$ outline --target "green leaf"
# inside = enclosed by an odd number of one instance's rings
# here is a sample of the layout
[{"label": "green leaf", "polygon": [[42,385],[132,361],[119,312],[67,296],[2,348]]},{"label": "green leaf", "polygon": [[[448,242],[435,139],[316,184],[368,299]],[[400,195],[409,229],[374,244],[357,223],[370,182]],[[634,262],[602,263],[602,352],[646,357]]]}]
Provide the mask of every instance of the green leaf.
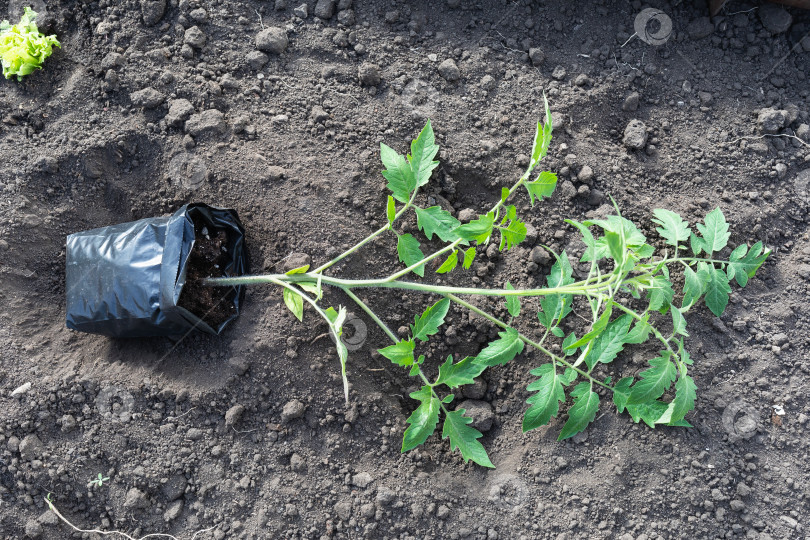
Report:
[{"label": "green leaf", "polygon": [[402,366],[410,366],[414,364],[414,357],[415,343],[411,340],[402,340],[397,343],[381,349],[378,349],[378,352],[395,364]]},{"label": "green leaf", "polygon": [[764,262],[770,254],[770,250],[763,250],[763,246],[762,242],[756,242],[749,250],[745,244],[741,245],[730,254],[727,270],[729,280],[734,278],[740,287],[746,287],[749,278],[754,277],[755,273]]},{"label": "green leaf", "polygon": [[634,384],[627,402],[628,405],[639,404],[649,402],[654,400],[661,396],[670,386],[675,379],[676,375],[675,365],[670,360],[671,354],[667,351],[662,351],[662,356],[651,359],[649,363],[652,367],[640,373],[641,379]]},{"label": "green leaf", "polygon": [[690,247],[694,255],[697,256],[704,250],[704,241],[693,232],[690,235]]},{"label": "green leaf", "polygon": [[664,314],[669,307],[674,296],[674,291],[669,280],[662,276],[655,276],[647,291],[647,296],[650,302],[648,309],[651,311],[659,311]]},{"label": "green leaf", "polygon": [[613,361],[619,353],[623,350],[632,320],[630,314],[626,314],[609,323],[605,329],[593,342],[589,351],[584,360],[590,370],[598,363],[609,363]]},{"label": "green leaf", "polygon": [[574,343],[568,346],[568,349],[574,349],[583,346],[597,338],[607,326],[612,312],[612,304],[608,304],[608,307],[603,312],[597,321],[593,323],[590,331]]},{"label": "green leaf", "polygon": [[570,393],[574,400],[574,404],[568,411],[569,418],[564,425],[558,439],[560,441],[571,437],[584,430],[594,419],[599,406],[599,396],[591,389],[591,383],[584,381],[577,385]]},{"label": "green leaf", "polygon": [[420,390],[410,394],[410,397],[421,402],[420,404],[407,420],[408,426],[404,433],[401,452],[406,452],[424,443],[427,438],[435,431],[439,418],[440,403],[439,399],[434,396],[429,386],[423,386]]},{"label": "green leaf", "polygon": [[387,188],[392,191],[393,197],[397,200],[403,203],[407,203],[410,197],[411,192],[416,188],[416,180],[410,165],[404,157],[391,148],[381,142],[381,159],[383,164],[386,168],[382,173],[383,177],[388,181]]},{"label": "green leaf", "polygon": [[552,417],[556,417],[559,411],[559,402],[566,400],[562,382],[558,376],[553,363],[547,363],[529,372],[540,378],[528,385],[527,390],[535,393],[526,401],[530,406],[525,413],[522,424],[522,429],[524,433],[548,423]]},{"label": "green leaf", "polygon": [[2,60],[3,74],[7,80],[16,75],[18,82],[24,76],[33,73],[36,69],[41,69],[44,62],[51,54],[54,46],[61,47],[55,35],[45,36],[39,31],[35,21],[38,14],[29,7],[25,7],[20,22],[12,26],[6,19],[0,23],[0,60]]},{"label": "green leaf", "polygon": [[503,226],[499,227],[501,238],[499,249],[502,252],[506,246],[506,250],[512,249],[525,239],[527,232],[527,228],[525,224],[516,218],[509,221],[508,226],[504,227]]},{"label": "green leaf", "polygon": [[683,419],[687,413],[693,409],[695,404],[697,387],[691,377],[685,374],[685,369],[675,384],[675,389],[676,393],[672,403],[673,406],[669,423]]},{"label": "green leaf", "polygon": [[535,197],[540,201],[551,196],[556,188],[557,182],[557,175],[548,171],[543,171],[538,176],[536,180],[532,182],[528,182],[524,184],[530,196],[532,207],[535,203]]},{"label": "green leaf", "polygon": [[303,316],[303,299],[300,295],[285,287],[283,290],[283,299],[285,304],[298,320],[302,322]]},{"label": "green leaf", "polygon": [[[398,259],[408,267],[417,263],[425,257],[420,248],[420,243],[410,234],[398,235],[397,247]],[[424,276],[424,263],[412,271],[419,276]]]},{"label": "green leaf", "polygon": [[633,381],[633,377],[626,377],[619,380],[613,388],[613,401],[616,406],[619,413],[622,413],[625,409],[628,400],[630,395],[630,387]]},{"label": "green leaf", "polygon": [[660,421],[667,412],[670,405],[659,400],[652,401],[638,404],[628,404],[626,408],[634,422],[644,421],[650,428],[654,428],[656,423],[668,423],[667,419]]},{"label": "green leaf", "polygon": [[412,329],[414,338],[423,341],[427,341],[428,337],[437,333],[439,327],[443,324],[449,309],[450,299],[444,298],[428,308],[425,311],[420,317],[415,317],[415,323]]},{"label": "green leaf", "polygon": [[473,263],[476,253],[475,247],[470,247],[465,251],[464,256],[463,265],[464,269],[469,269]]},{"label": "green leaf", "polygon": [[393,224],[396,214],[396,207],[394,198],[390,194],[387,199],[386,215],[389,225]]},{"label": "green leaf", "polygon": [[593,235],[587,226],[575,220],[567,219],[565,221],[578,229],[582,235],[582,239],[586,246],[586,249],[580,260],[582,262],[588,262],[593,261],[596,255],[596,247]]},{"label": "green leaf", "polygon": [[577,348],[569,349],[568,346],[576,342],[577,340],[575,333],[571,332],[562,342],[562,349],[566,357],[567,356],[571,356],[576,354]]},{"label": "green leaf", "polygon": [[511,193],[510,189],[506,187],[502,187],[501,194],[501,202],[505,202],[507,200]]},{"label": "green leaf", "polygon": [[702,248],[710,255],[714,252],[722,250],[726,246],[730,236],[729,227],[720,208],[715,208],[705,217],[705,224],[697,224],[697,227],[701,234],[702,238]]},{"label": "green leaf", "polygon": [[520,338],[519,333],[514,329],[510,327],[503,332],[499,332],[499,338],[489,343],[476,357],[476,363],[488,366],[501,365],[511,361],[515,356],[523,351],[524,347],[524,343]]},{"label": "green leaf", "polygon": [[528,176],[538,163],[546,156],[552,137],[553,124],[550,109],[544,94],[545,126],[538,121],[529,165],[525,174]]},{"label": "green leaf", "polygon": [[616,264],[617,267],[621,267],[624,261],[625,253],[625,247],[620,234],[609,231],[605,233],[605,240],[607,244],[609,251],[611,257]]},{"label": "green leaf", "polygon": [[459,410],[446,412],[442,435],[443,439],[449,438],[450,442],[451,451],[459,449],[465,462],[471,460],[480,465],[489,468],[494,468],[484,448],[478,440],[483,434],[468,425],[473,419],[463,416],[465,409],[459,409]]},{"label": "green leaf", "polygon": [[667,244],[677,246],[679,242],[685,241],[689,239],[691,232],[687,221],[685,221],[677,213],[664,209],[654,209],[653,212],[656,218],[651,221],[661,226],[655,229],[665,239]]},{"label": "green leaf", "polygon": [[485,243],[491,234],[494,224],[494,215],[489,213],[469,222],[459,226],[454,230],[455,234],[462,239],[470,241],[475,240],[480,244]]},{"label": "green leaf", "polygon": [[321,287],[314,283],[301,282],[297,284],[301,289],[311,294],[315,295],[317,300],[321,299],[323,295],[323,291]]},{"label": "green leaf", "polygon": [[435,384],[444,384],[451,388],[455,388],[462,385],[469,384],[474,384],[474,379],[480,375],[488,367],[484,364],[476,363],[475,357],[466,357],[454,365],[452,356],[448,356],[444,364],[439,367],[439,375]]},{"label": "green leaf", "polygon": [[[521,309],[520,296],[506,296],[505,298],[507,310],[512,317],[518,317]],[[513,286],[508,282],[504,285],[507,290],[515,290]]]},{"label": "green leaf", "polygon": [[460,222],[449,213],[438,206],[433,206],[426,209],[422,209],[418,207],[414,207],[417,217],[417,224],[419,229],[423,231],[429,240],[432,240],[434,234],[440,238],[443,242],[452,242],[458,239],[458,235],[453,231],[460,226]]},{"label": "green leaf", "polygon": [[641,248],[646,242],[646,238],[642,232],[638,229],[634,223],[621,216],[613,214],[609,216],[604,220],[589,220],[584,222],[585,227],[595,225],[600,227],[606,232],[611,232],[624,235],[625,244],[629,248]]},{"label": "green leaf", "polygon": [[653,327],[648,322],[650,316],[647,312],[640,321],[636,320],[635,324],[632,329],[625,338],[625,344],[637,344],[646,342]]},{"label": "green leaf", "polygon": [[671,305],[671,313],[673,321],[673,335],[680,335],[687,336],[689,335],[686,330],[686,326],[687,324],[686,320],[678,307]]},{"label": "green leaf", "polygon": [[[572,311],[573,295],[564,294],[551,294],[542,296],[540,303],[542,310],[538,312],[538,319],[546,328],[553,328]],[[556,260],[547,278],[547,287],[552,288],[560,287],[574,283],[573,270],[571,266],[566,252],[564,250],[560,256],[555,254]]]},{"label": "green leaf", "polygon": [[451,271],[456,268],[458,261],[458,251],[454,250],[436,271],[437,273],[442,274],[447,273]]},{"label": "green leaf", "polygon": [[704,265],[698,272],[708,276],[708,280],[706,283],[705,303],[716,317],[720,317],[723,313],[727,305],[731,291],[728,278],[724,271],[711,265]]},{"label": "green leaf", "polygon": [[695,304],[705,292],[706,284],[709,278],[707,273],[698,274],[688,267],[686,267],[684,271],[684,295],[682,305],[682,309],[686,309]]},{"label": "green leaf", "polygon": [[416,183],[415,187],[419,187],[428,183],[433,170],[438,166],[438,161],[433,161],[440,148],[435,143],[435,136],[429,119],[418,137],[411,144],[411,153],[408,157]]},{"label": "green leaf", "polygon": [[297,274],[306,273],[310,267],[310,265],[306,265],[293,269],[286,272],[285,275],[292,275]]}]

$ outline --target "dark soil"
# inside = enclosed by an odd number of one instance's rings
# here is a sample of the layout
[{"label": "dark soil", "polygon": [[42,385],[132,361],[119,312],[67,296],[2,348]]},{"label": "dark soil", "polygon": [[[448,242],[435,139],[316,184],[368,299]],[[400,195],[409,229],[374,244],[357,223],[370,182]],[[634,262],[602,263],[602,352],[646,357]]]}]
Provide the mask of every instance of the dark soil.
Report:
[{"label": "dark soil", "polygon": [[[712,20],[700,1],[651,0],[672,22],[673,32],[657,46],[634,36],[642,2],[489,0],[120,0],[31,0],[63,44],[39,71],[21,81],[0,81],[0,540],[80,538],[46,509],[46,494],[77,527],[125,530],[135,537],[160,532],[196,539],[334,538],[535,539],[807,538],[810,519],[809,283],[810,52],[808,11],[733,0]],[[417,204],[442,206],[456,215],[484,210],[523,172],[545,91],[556,123],[546,167],[561,175],[554,198],[531,207],[525,197],[517,208],[537,234],[506,254],[482,245],[471,271],[425,279],[457,284],[543,286],[550,262],[533,248],[543,244],[576,258],[583,246],[564,218],[586,219],[611,212],[610,197],[653,239],[652,208],[670,208],[694,224],[719,205],[731,224],[732,244],[766,242],[774,254],[744,290],[736,289],[722,319],[701,308],[688,313],[693,375],[699,390],[691,428],[648,429],[603,402],[593,426],[572,441],[556,442],[568,405],[550,426],[523,435],[520,424],[539,355],[528,351],[506,365],[489,369],[471,392],[493,423],[482,439],[496,470],[465,464],[437,434],[408,454],[398,452],[417,383],[375,352],[387,339],[360,313],[353,319],[350,405],[345,407],[336,354],[324,324],[307,308],[303,325],[286,310],[279,289],[249,288],[243,313],[220,337],[194,333],[177,343],[166,339],[116,340],[68,331],[64,323],[64,241],[68,233],[172,212],[188,201],[238,209],[257,273],[321,264],[386,223],[379,146],[382,141],[403,153],[429,117],[437,134],[441,163]],[[476,354],[497,330],[453,308],[443,329],[423,351],[431,374],[448,355]],[[394,235],[389,233],[329,271],[343,277],[381,276],[398,268]],[[403,330],[435,297],[361,290],[391,327]],[[656,350],[629,346],[614,363],[625,374],[636,374]],[[540,332],[528,302],[517,325],[526,333]],[[0,0],[0,18],[18,19],[23,3]],[[322,305],[352,305],[341,293],[327,290]],[[416,233],[416,222],[408,218],[397,231]],[[504,315],[503,305],[492,301],[480,305]],[[89,483],[100,473],[109,478],[100,488]]]},{"label": "dark soil", "polygon": [[188,259],[186,270],[186,280],[177,304],[196,315],[214,329],[234,315],[236,311],[233,301],[236,292],[232,286],[226,288],[205,286],[201,281],[207,278],[222,277],[226,275],[225,269],[232,259],[227,252],[228,237],[225,231],[211,231],[201,219],[194,219],[195,241]]}]

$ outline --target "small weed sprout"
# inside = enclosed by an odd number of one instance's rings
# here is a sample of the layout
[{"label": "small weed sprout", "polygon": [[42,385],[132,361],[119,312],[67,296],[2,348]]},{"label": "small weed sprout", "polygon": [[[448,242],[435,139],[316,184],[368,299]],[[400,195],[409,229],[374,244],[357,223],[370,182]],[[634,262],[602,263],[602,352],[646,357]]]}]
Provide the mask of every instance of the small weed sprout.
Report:
[{"label": "small weed sprout", "polygon": [[89,485],[96,487],[102,487],[104,482],[110,481],[110,477],[105,477],[101,474],[103,473],[98,473],[97,477],[93,479],[90,480]]},{"label": "small weed sprout", "polygon": [[[325,320],[336,343],[348,403],[347,350],[340,339],[347,308],[321,308],[325,285],[342,290],[382,331],[393,343],[378,352],[419,380],[421,388],[409,395],[419,403],[408,419],[402,445],[403,453],[424,443],[444,417],[441,435],[464,458],[485,467],[494,467],[464,410],[448,408],[460,387],[471,383],[489,367],[506,364],[530,347],[547,359],[529,371],[536,378],[527,388],[530,395],[521,428],[526,432],[547,424],[565,408],[567,416],[557,438],[563,440],[582,432],[595,418],[603,397],[611,401],[619,413],[627,412],[635,423],[690,427],[685,415],[695,407],[696,385],[689,373],[693,363],[684,343],[688,335],[685,315],[702,299],[714,315],[720,316],[728,304],[732,280],[744,288],[771,252],[760,243],[736,246],[727,257],[720,256],[730,240],[729,226],[720,208],[713,209],[694,230],[680,215],[665,209],[654,209],[652,221],[664,247],[658,251],[637,226],[617,212],[605,218],[585,221],[565,220],[579,232],[586,248],[579,261],[589,269],[584,279],[576,279],[567,252],[557,253],[544,288],[515,289],[508,282],[503,289],[435,285],[401,279],[411,273],[423,278],[429,262],[442,257],[438,275],[470,269],[479,246],[486,246],[496,237],[500,251],[511,250],[525,239],[528,229],[509,200],[525,188],[532,204],[553,195],[558,177],[550,171],[534,172],[547,153],[552,137],[551,113],[545,100],[545,123],[538,123],[528,168],[512,187],[503,187],[500,198],[489,210],[464,225],[440,205],[423,208],[415,203],[420,188],[427,184],[438,162],[433,160],[439,151],[429,120],[405,156],[382,143],[381,154],[388,190],[385,225],[357,244],[313,271],[306,266],[281,274],[212,279],[206,283],[221,286],[267,283],[281,287],[285,304],[300,321],[307,303]],[[423,368],[426,357],[417,351],[444,323],[451,305],[464,308],[502,329],[499,335],[476,355],[455,361],[452,354],[439,366],[436,379],[429,378]],[[361,288],[399,289],[439,296],[439,300],[415,318],[408,337],[401,340],[355,292]],[[380,279],[345,279],[328,275],[326,270],[386,232],[396,235],[398,258],[406,267]],[[643,371],[614,379],[604,371],[627,346],[652,341],[658,342],[660,351]],[[417,226],[429,241],[443,245],[426,256],[421,242],[412,234],[398,232],[393,225],[411,210],[416,214]],[[503,321],[464,298],[503,297],[510,320]],[[512,324],[529,306],[535,311],[541,330],[524,334]],[[571,317],[577,297],[589,323],[584,329]],[[683,285],[676,298],[675,271],[682,274]]]}]

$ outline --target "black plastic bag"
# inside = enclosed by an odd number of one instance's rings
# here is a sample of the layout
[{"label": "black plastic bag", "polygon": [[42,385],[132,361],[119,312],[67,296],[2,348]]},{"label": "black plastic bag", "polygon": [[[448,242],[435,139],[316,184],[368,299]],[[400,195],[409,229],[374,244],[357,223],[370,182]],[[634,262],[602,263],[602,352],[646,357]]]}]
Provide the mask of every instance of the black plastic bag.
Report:
[{"label": "black plastic bag", "polygon": [[[179,336],[195,328],[211,334],[219,334],[230,321],[237,317],[244,297],[244,287],[205,287],[186,284],[190,260],[197,260],[198,254],[192,251],[195,244],[211,238],[222,239],[218,261],[225,262],[212,270],[211,276],[239,276],[248,272],[247,252],[244,240],[244,230],[235,211],[198,203],[185,205],[171,216],[152,218],[71,234],[67,237],[66,254],[66,325],[70,329],[116,337]],[[204,312],[191,312],[187,307],[194,299],[189,299],[190,294],[180,297],[185,285],[188,292],[212,294],[211,308]]]}]

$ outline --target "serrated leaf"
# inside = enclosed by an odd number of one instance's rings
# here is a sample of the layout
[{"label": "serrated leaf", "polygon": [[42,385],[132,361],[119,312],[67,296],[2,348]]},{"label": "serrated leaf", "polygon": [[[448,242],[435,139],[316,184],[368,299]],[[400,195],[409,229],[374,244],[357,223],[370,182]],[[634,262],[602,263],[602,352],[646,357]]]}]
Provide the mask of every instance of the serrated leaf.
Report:
[{"label": "serrated leaf", "polygon": [[510,221],[508,225],[499,227],[501,235],[501,241],[498,250],[503,251],[504,247],[508,250],[513,248],[525,239],[527,232],[527,228],[525,224],[516,218]]},{"label": "serrated leaf", "polygon": [[727,305],[731,291],[728,278],[724,271],[711,265],[705,265],[705,275],[709,275],[706,284],[705,303],[716,317],[720,317],[723,313]]},{"label": "serrated leaf", "polygon": [[527,386],[528,392],[536,392],[526,401],[530,406],[525,413],[522,424],[522,429],[524,433],[548,423],[552,417],[556,417],[559,411],[559,403],[565,400],[564,388],[553,363],[547,363],[529,372],[540,378]]},{"label": "serrated leaf", "polygon": [[476,253],[475,247],[471,247],[466,250],[464,254],[463,267],[465,269],[469,269],[473,263]]},{"label": "serrated leaf", "polygon": [[[573,295],[563,294],[549,294],[542,297],[540,301],[542,311],[538,311],[538,319],[545,327],[550,328],[554,327],[571,312],[573,301]],[[556,260],[547,278],[547,288],[555,288],[565,286],[574,282],[572,268],[566,252],[564,251],[558,257],[555,253]]]},{"label": "serrated leaf", "polygon": [[380,354],[395,364],[402,366],[410,366],[414,364],[414,357],[415,343],[411,340],[402,340],[397,343],[378,350]]},{"label": "serrated leaf", "polygon": [[475,361],[475,357],[466,357],[462,360],[454,364],[452,356],[448,356],[444,364],[439,367],[439,375],[435,384],[444,384],[451,388],[455,388],[462,385],[469,384],[474,384],[474,379],[480,375],[488,367],[484,364],[480,364]]},{"label": "serrated leaf", "polygon": [[589,343],[598,337],[607,326],[612,312],[612,306],[610,303],[597,320],[592,326],[590,331],[574,343],[568,346],[568,349],[573,349],[578,348]]},{"label": "serrated leaf", "polygon": [[[646,238],[633,222],[621,216],[613,214],[602,220],[589,220],[584,222],[585,227],[595,225],[600,227],[606,232],[612,232],[620,235],[624,234],[624,240],[625,244],[628,248],[635,249],[642,247],[646,242]],[[606,240],[605,247],[607,247]]]},{"label": "serrated leaf", "polygon": [[323,297],[323,291],[321,287],[314,283],[301,282],[297,284],[301,289],[311,294],[315,295],[316,299],[319,300]]},{"label": "serrated leaf", "polygon": [[650,303],[648,309],[651,311],[658,311],[665,314],[669,307],[674,296],[674,291],[669,280],[662,276],[655,276],[646,292]]},{"label": "serrated leaf", "polygon": [[669,404],[657,400],[638,404],[627,404],[626,409],[635,423],[643,420],[650,428],[654,428],[656,423],[661,423],[662,416],[668,412]]},{"label": "serrated leaf", "polygon": [[586,249],[580,260],[582,262],[588,262],[593,261],[596,254],[595,240],[589,228],[583,224],[573,219],[566,219],[565,221],[579,230],[582,236],[582,239],[586,246]]},{"label": "serrated leaf", "polygon": [[283,290],[283,300],[288,309],[292,312],[297,319],[301,322],[303,317],[303,299],[300,295],[285,287]]},{"label": "serrated leaf", "polygon": [[454,233],[461,238],[468,241],[476,241],[480,244],[485,242],[491,234],[494,224],[494,215],[490,213],[478,217],[480,218],[473,220],[468,223],[459,226],[454,229]]},{"label": "serrated leaf", "polygon": [[458,409],[460,410],[447,412],[444,423],[442,435],[443,439],[449,438],[451,451],[459,450],[465,462],[472,461],[482,466],[490,468],[494,468],[484,448],[478,440],[482,436],[482,433],[468,425],[473,419],[463,416],[465,409]]},{"label": "serrated leaf", "polygon": [[687,336],[689,335],[686,330],[686,326],[687,324],[686,320],[678,307],[671,305],[671,313],[673,321],[673,331],[674,335],[680,335]]},{"label": "serrated leaf", "polygon": [[476,363],[482,364],[487,366],[502,365],[512,360],[515,356],[523,351],[524,347],[524,343],[520,338],[519,333],[514,329],[510,327],[503,332],[498,332],[499,338],[489,343],[476,357]]},{"label": "serrated leaf", "polygon": [[383,177],[388,181],[387,187],[392,193],[394,198],[403,203],[407,203],[410,197],[411,192],[416,188],[416,180],[410,165],[404,156],[400,155],[394,150],[381,142],[381,160],[386,168],[382,173]]},{"label": "serrated leaf", "polygon": [[[516,296],[506,296],[505,299],[507,310],[512,317],[518,317],[520,313],[521,308],[520,297]],[[507,290],[515,290],[513,286],[508,282],[504,285]]]},{"label": "serrated leaf", "polygon": [[729,280],[734,278],[740,287],[746,287],[749,278],[754,277],[755,273],[764,262],[770,254],[770,250],[763,250],[763,246],[762,242],[757,242],[748,250],[746,245],[743,244],[733,251],[729,258],[729,263],[727,269]]},{"label": "serrated leaf", "polygon": [[705,291],[705,287],[709,276],[705,273],[699,275],[699,274],[693,271],[690,267],[686,267],[684,271],[684,295],[682,305],[682,309],[686,309],[693,305],[698,301]]},{"label": "serrated leaf", "polygon": [[697,224],[697,227],[701,234],[702,238],[702,248],[710,255],[714,252],[722,250],[726,246],[730,236],[729,227],[720,208],[715,208],[705,218],[705,224]]},{"label": "serrated leaf", "polygon": [[456,268],[458,261],[458,253],[455,249],[435,272],[442,274],[447,273],[451,271]]},{"label": "serrated leaf", "polygon": [[690,244],[690,248],[695,256],[698,256],[704,249],[703,240],[693,232],[691,232],[689,240]]},{"label": "serrated leaf", "polygon": [[682,217],[676,213],[665,209],[653,209],[655,217],[652,221],[661,226],[655,229],[666,242],[666,244],[677,246],[679,242],[685,241],[689,239],[691,232],[688,222],[682,219]]},{"label": "serrated leaf", "polygon": [[671,417],[668,422],[670,424],[675,421],[683,419],[686,414],[694,408],[696,397],[696,386],[692,378],[686,374],[684,369],[675,384],[675,389],[676,393],[672,403]]},{"label": "serrated leaf", "polygon": [[574,332],[572,332],[562,341],[562,349],[565,356],[571,356],[577,353],[577,348],[569,349],[568,346],[576,342],[577,338]]},{"label": "serrated leaf", "polygon": [[615,233],[611,231],[605,232],[605,240],[607,244],[610,256],[619,268],[623,264],[625,255],[625,246],[619,233]]},{"label": "serrated leaf", "polygon": [[653,401],[662,395],[670,386],[675,379],[676,375],[675,365],[670,360],[671,353],[667,351],[662,351],[662,356],[654,358],[649,361],[651,368],[643,371],[639,374],[640,378],[633,386],[629,397],[627,403],[629,405],[639,404]]},{"label": "serrated leaf", "polygon": [[636,320],[636,321],[633,327],[627,335],[625,339],[625,344],[637,344],[646,342],[652,329],[652,325],[648,324],[649,316],[649,312],[643,316],[642,320]]},{"label": "serrated leaf", "polygon": [[421,316],[415,318],[415,323],[413,327],[413,337],[422,341],[427,341],[428,337],[437,333],[439,328],[444,322],[446,316],[449,309],[450,299],[444,298],[428,308],[425,311]]},{"label": "serrated leaf", "polygon": [[308,264],[303,266],[292,269],[286,272],[285,275],[290,275],[306,273],[310,267]]},{"label": "serrated leaf", "polygon": [[594,419],[599,406],[599,396],[593,391],[589,382],[581,382],[570,393],[574,400],[574,404],[568,411],[569,418],[564,425],[558,438],[560,441],[571,437],[584,430]]},{"label": "serrated leaf", "polygon": [[590,370],[598,363],[609,363],[613,361],[619,353],[623,350],[632,320],[630,314],[626,314],[609,323],[605,329],[593,342],[589,351],[584,360]]},{"label": "serrated leaf", "polygon": [[[417,263],[425,257],[420,248],[420,243],[411,234],[407,234],[398,235],[397,247],[398,259],[408,267]],[[424,276],[424,263],[413,270],[416,275]]]},{"label": "serrated leaf", "polygon": [[453,242],[460,237],[453,231],[460,226],[460,222],[447,211],[438,206],[433,206],[426,209],[422,209],[418,207],[414,207],[417,217],[417,224],[419,229],[423,231],[429,240],[433,239],[434,234],[440,238],[443,242]]},{"label": "serrated leaf", "polygon": [[524,184],[530,196],[531,205],[535,205],[535,196],[540,201],[551,196],[556,188],[557,182],[557,175],[548,171],[543,171],[538,176],[536,180],[532,182],[528,182]]},{"label": "serrated leaf", "polygon": [[511,193],[510,189],[506,187],[502,187],[501,192],[501,202],[505,202],[507,200]]},{"label": "serrated leaf", "polygon": [[429,180],[433,170],[438,166],[438,161],[433,161],[440,148],[435,143],[435,136],[429,119],[419,135],[411,144],[411,153],[408,157],[416,183],[416,188],[426,184]]},{"label": "serrated leaf", "polygon": [[396,207],[394,198],[390,194],[387,199],[386,215],[389,225],[393,224],[396,214]]},{"label": "serrated leaf", "polygon": [[626,377],[619,380],[613,388],[613,401],[616,406],[619,413],[624,412],[630,393],[630,387],[633,381],[633,377]]},{"label": "serrated leaf", "polygon": [[420,404],[407,420],[408,426],[404,433],[401,452],[406,452],[424,443],[427,438],[434,432],[438,424],[440,407],[441,407],[439,399],[434,396],[429,386],[423,386],[420,390],[410,394],[410,397],[421,402]]}]

